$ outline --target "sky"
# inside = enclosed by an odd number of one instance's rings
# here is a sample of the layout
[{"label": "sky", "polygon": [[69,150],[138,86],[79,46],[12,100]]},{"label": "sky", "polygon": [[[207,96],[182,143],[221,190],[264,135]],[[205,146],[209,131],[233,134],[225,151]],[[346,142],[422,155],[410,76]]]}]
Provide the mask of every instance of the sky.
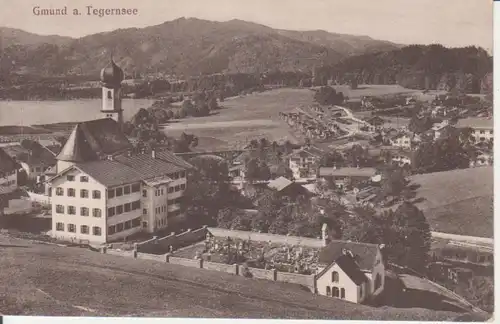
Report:
[{"label": "sky", "polygon": [[[238,19],[259,23],[275,28],[295,30],[324,30],[337,33],[369,36],[373,38],[403,44],[423,44],[440,43],[448,47],[476,45],[491,51],[493,47],[493,0],[319,0],[99,0],[0,0],[0,26],[16,28],[43,35],[52,34],[75,37],[122,28],[151,26],[182,17],[190,17],[219,21]],[[86,6],[97,8],[135,8],[139,11],[137,16],[111,16],[103,17],[86,15]],[[68,8],[69,16],[37,16],[32,13],[35,6],[43,8]],[[72,16],[71,11],[76,8],[82,12],[81,16]]]}]

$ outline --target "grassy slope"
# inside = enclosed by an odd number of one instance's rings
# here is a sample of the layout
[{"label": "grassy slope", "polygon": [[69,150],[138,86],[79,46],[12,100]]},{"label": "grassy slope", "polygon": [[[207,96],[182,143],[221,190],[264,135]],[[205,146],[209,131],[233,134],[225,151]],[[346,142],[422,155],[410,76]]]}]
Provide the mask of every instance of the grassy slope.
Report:
[{"label": "grassy slope", "polygon": [[455,234],[485,237],[493,237],[493,167],[482,167],[419,175],[411,177],[411,182],[422,186],[417,189],[417,196],[425,199],[416,205],[423,210],[433,230],[443,232]]},{"label": "grassy slope", "polygon": [[196,269],[144,260],[135,260],[78,249],[28,243],[24,241],[0,237],[1,245],[0,263],[2,267],[0,274],[0,312],[7,314],[45,315],[141,316],[202,317],[275,318],[356,319],[389,320],[450,320],[456,317],[456,313],[431,311],[422,309],[373,308],[313,295],[294,285],[244,278],[218,272]]}]

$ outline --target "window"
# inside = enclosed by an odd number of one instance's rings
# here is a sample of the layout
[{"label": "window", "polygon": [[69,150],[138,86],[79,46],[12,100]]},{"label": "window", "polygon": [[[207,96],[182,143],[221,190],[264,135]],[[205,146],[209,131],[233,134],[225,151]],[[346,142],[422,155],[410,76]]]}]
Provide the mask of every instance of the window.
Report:
[{"label": "window", "polygon": [[178,185],[176,186],[175,187],[175,192],[181,191],[180,190],[180,186]]},{"label": "window", "polygon": [[489,131],[490,135],[493,135],[493,131],[491,130]]},{"label": "window", "polygon": [[76,208],[73,206],[68,206],[68,214],[71,215],[75,215],[76,213]]},{"label": "window", "polygon": [[337,297],[338,299],[339,295],[339,288],[337,287],[333,287],[333,289],[332,293],[333,297]]},{"label": "window", "polygon": [[59,222],[57,223],[56,224],[56,231],[64,231],[64,223]]},{"label": "window", "polygon": [[101,217],[102,215],[101,209],[97,208],[94,208],[93,211],[93,217]]},{"label": "window", "polygon": [[115,190],[113,189],[109,189],[107,193],[108,199],[114,198],[115,196]]},{"label": "window", "polygon": [[142,197],[147,197],[147,190],[143,190],[142,193]]},{"label": "window", "polygon": [[123,205],[120,205],[115,207],[116,215],[122,214],[123,212]]},{"label": "window", "polygon": [[116,232],[120,232],[123,231],[123,225],[125,224],[121,223],[119,224],[117,224],[116,227]]},{"label": "window", "polygon": [[376,290],[380,287],[382,283],[381,282],[381,277],[380,273],[377,273],[375,279],[375,290]]},{"label": "window", "polygon": [[181,184],[180,186],[181,190],[185,190],[186,188],[186,184]]},{"label": "window", "polygon": [[124,189],[124,194],[126,195],[131,193],[131,189],[130,186],[126,185],[128,186],[126,186],[122,189]]},{"label": "window", "polygon": [[339,282],[339,273],[335,271],[333,272],[332,273],[332,282]]},{"label": "window", "polygon": [[74,233],[76,232],[76,228],[75,224],[68,224],[68,232]]},{"label": "window", "polygon": [[146,215],[147,214],[147,210],[145,207],[143,210],[143,214]]},{"label": "window", "polygon": [[64,206],[62,205],[56,205],[56,213],[61,214],[65,213],[64,212]]},{"label": "window", "polygon": [[108,235],[111,235],[115,233],[116,231],[116,226],[114,225],[110,226],[108,228]]},{"label": "window", "polygon": [[[345,289],[343,288],[341,288],[340,292],[340,296],[343,300],[345,297]],[[360,287],[362,287],[361,285]]]},{"label": "window", "polygon": [[81,207],[80,210],[80,215],[83,216],[89,216],[89,209],[86,207]]},{"label": "window", "polygon": [[173,193],[174,189],[174,187],[169,187],[168,189],[168,193]]},{"label": "window", "polygon": [[81,226],[80,230],[81,234],[89,234],[89,227],[86,225],[81,225]]},{"label": "window", "polygon": [[162,187],[161,191],[161,195],[164,195],[164,189]]},{"label": "window", "polygon": [[68,188],[67,191],[67,196],[71,197],[75,197],[75,189],[71,188]]},{"label": "window", "polygon": [[101,197],[101,192],[98,190],[93,190],[92,195],[93,199],[100,199]]},{"label": "window", "polygon": [[140,209],[140,201],[138,200],[133,202],[132,203],[132,210],[135,210]]},{"label": "window", "polygon": [[101,228],[96,226],[94,226],[93,229],[93,235],[97,236],[101,236]]},{"label": "window", "polygon": [[83,198],[87,198],[89,197],[89,193],[88,190],[84,189],[83,189],[81,190],[80,191],[80,197]]},{"label": "window", "polygon": [[486,131],[482,130],[481,129],[480,134],[485,134],[485,132]]},{"label": "window", "polygon": [[362,283],[360,287],[359,285],[359,297],[363,297],[363,285]]},{"label": "window", "polygon": [[115,207],[109,207],[108,210],[108,217],[112,217],[115,216]]},{"label": "window", "polygon": [[68,175],[67,177],[67,181],[74,181],[75,179],[76,178],[72,175]]},{"label": "window", "polygon": [[136,218],[132,220],[132,227],[139,227],[141,224],[141,218],[139,217],[140,218]]},{"label": "window", "polygon": [[140,184],[133,184],[131,187],[131,191],[134,192],[139,192],[140,190]]},{"label": "window", "polygon": [[81,176],[80,178],[80,182],[88,182],[88,180],[89,180],[87,176]]},{"label": "window", "polygon": [[116,188],[115,191],[116,197],[122,196],[123,194],[123,188],[119,187],[121,188]]},{"label": "window", "polygon": [[180,177],[183,178],[187,177],[186,176],[186,172],[184,171],[183,171],[180,173]]},{"label": "window", "polygon": [[131,203],[126,203],[124,206],[124,212],[130,212],[131,210]]},{"label": "window", "polygon": [[127,230],[131,228],[132,227],[132,223],[129,219],[129,221],[127,221],[124,223],[124,227],[126,231]]}]

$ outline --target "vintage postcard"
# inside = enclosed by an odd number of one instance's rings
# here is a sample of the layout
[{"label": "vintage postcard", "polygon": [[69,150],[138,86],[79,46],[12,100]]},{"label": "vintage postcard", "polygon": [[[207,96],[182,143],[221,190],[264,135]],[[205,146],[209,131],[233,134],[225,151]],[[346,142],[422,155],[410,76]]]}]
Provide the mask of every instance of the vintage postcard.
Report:
[{"label": "vintage postcard", "polygon": [[51,316],[417,321],[489,321],[494,314],[493,198],[493,2],[489,0],[307,0],[107,0],[0,0],[0,315]]}]

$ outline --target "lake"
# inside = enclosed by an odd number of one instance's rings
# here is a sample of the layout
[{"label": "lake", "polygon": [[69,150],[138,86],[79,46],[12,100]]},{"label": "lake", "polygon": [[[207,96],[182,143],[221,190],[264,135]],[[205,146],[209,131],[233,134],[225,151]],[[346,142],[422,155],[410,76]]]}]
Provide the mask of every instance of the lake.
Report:
[{"label": "lake", "polygon": [[[37,124],[46,124],[64,122],[79,122],[102,118],[100,111],[101,107],[101,99],[79,99],[81,100],[57,101],[0,101],[0,126],[13,125],[20,125],[27,126]],[[147,108],[153,104],[154,100],[148,99],[124,99],[121,106],[124,110],[124,120],[129,121],[133,115],[142,108]]]}]

